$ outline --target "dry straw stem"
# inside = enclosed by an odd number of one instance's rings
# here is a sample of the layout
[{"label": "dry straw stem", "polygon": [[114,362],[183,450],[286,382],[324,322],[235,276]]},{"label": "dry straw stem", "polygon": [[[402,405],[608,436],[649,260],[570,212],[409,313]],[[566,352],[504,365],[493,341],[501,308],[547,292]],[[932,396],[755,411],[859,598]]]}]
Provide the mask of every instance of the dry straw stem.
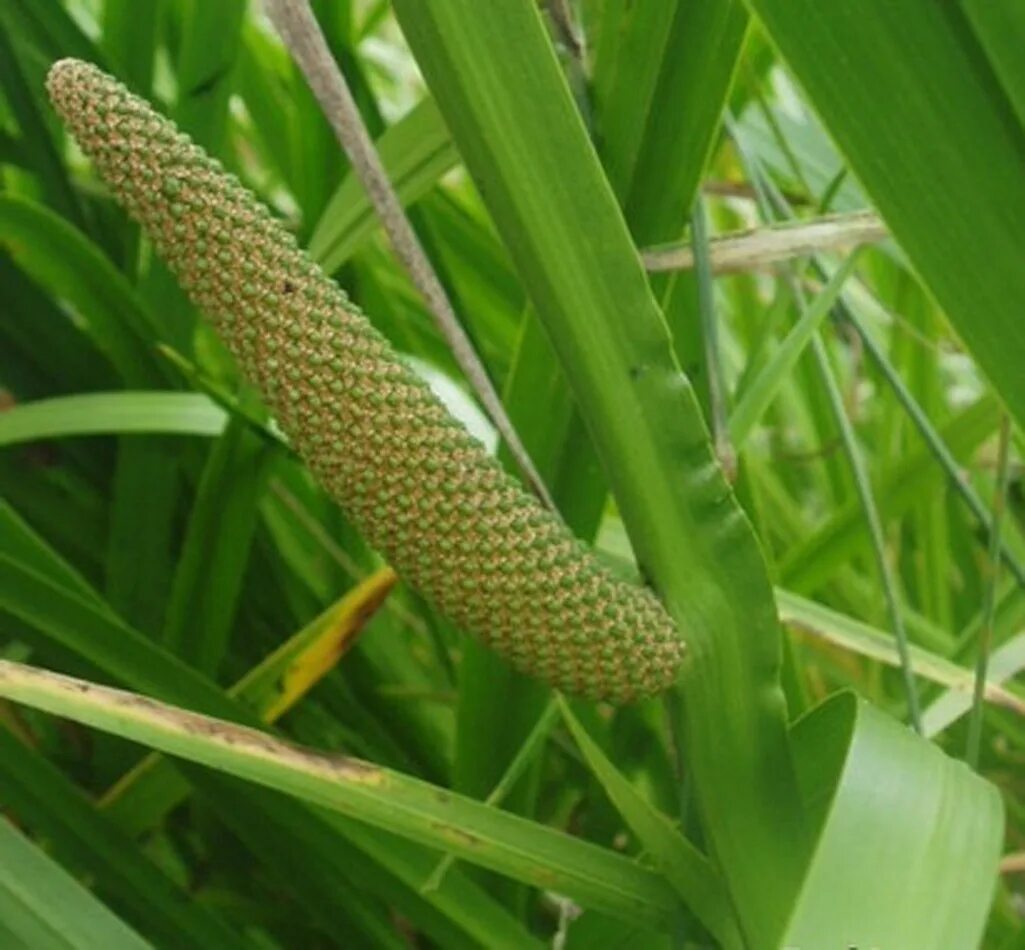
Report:
[{"label": "dry straw stem", "polygon": [[[837,251],[877,242],[889,237],[886,226],[877,215],[871,212],[856,212],[848,214],[826,216],[813,220],[728,234],[710,239],[709,248],[712,272],[719,274],[758,270],[798,257],[825,251]],[[695,258],[692,246],[688,244],[649,248],[642,252],[643,263],[649,272],[688,270],[695,268]]]},{"label": "dry straw stem", "polygon": [[193,301],[211,319],[249,377],[259,385],[293,445],[371,543],[385,555],[398,572],[460,626],[490,644],[519,669],[541,677],[558,688],[593,698],[625,701],[662,690],[674,680],[684,648],[672,621],[650,591],[613,576],[564,525],[518,484],[447,411],[423,380],[410,370],[335,283],[324,275],[262,204],[168,121],[95,66],[65,59],[52,67],[47,83],[53,103],[118,200],[140,222]]},{"label": "dry straw stem", "polygon": [[534,491],[551,510],[555,507],[545,486],[506,412],[485,368],[457,317],[446,293],[403,210],[401,202],[393,188],[342,72],[335,61],[307,0],[266,0],[265,9],[304,74],[376,211],[400,261],[424,299],[436,325],[524,476]]}]

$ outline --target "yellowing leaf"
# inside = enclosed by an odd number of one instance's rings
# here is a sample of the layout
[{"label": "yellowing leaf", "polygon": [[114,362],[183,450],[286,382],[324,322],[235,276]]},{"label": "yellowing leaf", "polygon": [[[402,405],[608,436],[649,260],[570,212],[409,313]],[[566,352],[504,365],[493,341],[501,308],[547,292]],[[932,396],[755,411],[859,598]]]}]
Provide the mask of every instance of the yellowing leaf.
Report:
[{"label": "yellowing leaf", "polygon": [[[332,669],[352,645],[360,632],[378,610],[396,583],[398,577],[390,567],[384,567],[363,581],[282,648],[244,678],[238,685],[238,695],[245,700],[249,698],[250,677],[263,683],[268,666],[277,672],[281,659],[287,664],[273,683],[277,696],[268,693],[258,711],[265,722],[272,723],[290,709]],[[296,652],[294,642],[300,638],[308,641]]]},{"label": "yellowing leaf", "polygon": [[[396,573],[389,567],[383,567],[360,583],[246,674],[228,693],[255,711],[269,725],[294,706],[336,665],[383,603],[397,581]],[[100,806],[129,834],[138,835],[151,828],[190,794],[191,788],[172,763],[159,754],[154,753],[147,756],[113,785],[101,799]]]}]

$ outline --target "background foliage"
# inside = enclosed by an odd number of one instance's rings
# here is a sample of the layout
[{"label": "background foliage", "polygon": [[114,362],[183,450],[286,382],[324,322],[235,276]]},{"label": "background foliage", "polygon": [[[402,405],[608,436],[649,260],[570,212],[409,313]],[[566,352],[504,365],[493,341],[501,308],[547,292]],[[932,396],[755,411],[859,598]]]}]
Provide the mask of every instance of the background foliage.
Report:
[{"label": "background foliage", "polygon": [[[1022,939],[1023,791],[1025,563],[1017,428],[1012,428],[1006,512],[999,501],[1001,419],[1025,420],[1022,229],[1025,212],[1025,81],[1014,52],[1025,47],[1025,19],[1014,3],[760,0],[555,1],[435,2],[317,2],[313,4],[415,227],[566,521],[604,556],[650,579],[679,623],[694,657],[675,693],[620,711],[557,699],[463,637],[394,578],[307,475],[213,336],[56,124],[41,83],[52,60],[70,54],[99,64],[154,101],[276,209],[317,259],[486,442],[496,440],[392,252],[303,78],[259,11],[240,0],[0,0],[0,655],[155,697],[383,767],[325,783],[314,768],[266,766],[176,731],[180,723],[118,715],[116,701],[8,677],[0,693],[67,718],[0,702],[0,940],[33,946],[519,946],[818,945],[1018,947]],[[715,279],[708,272],[709,234],[868,207],[880,211],[895,240]],[[694,248],[697,270],[644,275],[637,250],[681,241]],[[972,694],[980,642],[992,650],[986,708]],[[975,777],[967,721],[982,723]],[[194,762],[156,759],[124,736]],[[734,482],[736,501],[712,462],[714,450]],[[917,721],[932,745],[899,724]]]}]

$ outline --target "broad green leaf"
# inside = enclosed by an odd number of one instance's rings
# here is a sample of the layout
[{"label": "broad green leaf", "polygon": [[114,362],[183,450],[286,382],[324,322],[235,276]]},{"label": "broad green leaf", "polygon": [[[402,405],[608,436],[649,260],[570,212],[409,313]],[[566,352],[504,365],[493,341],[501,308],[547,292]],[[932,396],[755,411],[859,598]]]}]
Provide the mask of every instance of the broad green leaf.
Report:
[{"label": "broad green leaf", "polygon": [[151,946],[97,900],[65,871],[15,830],[7,819],[0,818],[0,936],[5,934],[19,946],[36,950],[93,950],[99,946],[113,950],[140,950]]},{"label": "broad green leaf", "polygon": [[[592,130],[603,165],[610,176],[630,228],[640,241],[676,236],[682,230],[719,121],[719,113],[735,64],[747,18],[742,6],[732,0],[703,0],[699,3],[659,0],[641,5],[604,4],[602,12],[604,42],[594,59],[593,100],[579,105],[589,119],[589,105],[600,128]],[[525,313],[505,389],[506,405],[565,520],[580,537],[591,541],[598,530],[608,490],[590,438],[548,337],[532,309]],[[502,666],[490,652],[469,644],[461,661],[458,742],[455,778],[459,789],[483,796],[514,753],[542,703],[542,690]],[[645,32],[653,24],[658,32]]]},{"label": "broad green leaf", "polygon": [[1021,54],[1025,40],[1025,8],[1013,0],[963,0],[962,6],[991,61],[1017,114],[1019,121],[1025,127],[1025,61]]},{"label": "broad green leaf", "polygon": [[[850,693],[839,694],[798,722],[794,729],[795,751],[807,805],[819,823],[813,855],[801,893],[793,908],[783,945],[790,947],[836,946],[871,947],[978,947],[994,887],[1003,834],[1003,811],[997,791],[966,767]],[[880,815],[896,819],[881,823]]]}]

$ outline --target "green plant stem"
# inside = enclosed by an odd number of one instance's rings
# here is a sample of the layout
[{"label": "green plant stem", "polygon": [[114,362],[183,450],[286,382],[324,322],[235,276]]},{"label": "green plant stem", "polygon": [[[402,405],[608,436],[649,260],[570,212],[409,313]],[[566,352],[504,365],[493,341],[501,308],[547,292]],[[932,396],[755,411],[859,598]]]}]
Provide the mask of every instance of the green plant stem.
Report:
[{"label": "green plant stem", "polygon": [[[918,402],[904,383],[888,358],[863,321],[842,298],[836,301],[835,313],[857,333],[866,351],[874,361],[899,402],[946,474],[950,486],[962,500],[985,531],[991,546],[994,532],[994,523],[990,512],[970,482],[963,475],[959,464]],[[1025,588],[1025,566],[1001,537],[998,554],[1019,585]],[[823,273],[819,260],[813,260],[813,266],[819,274]]]},{"label": "green plant stem", "polygon": [[1011,425],[1010,416],[1005,413],[1000,425],[997,470],[997,482],[994,495],[988,562],[990,576],[984,592],[983,617],[979,633],[976,672],[966,745],[966,761],[974,768],[978,767],[983,719],[985,688],[992,641],[997,592],[1000,570],[1001,531],[1006,507],[1009,472]]},{"label": "green plant stem", "polygon": [[707,215],[703,200],[699,196],[695,202],[691,217],[691,239],[694,263],[708,393],[713,444],[718,459],[729,481],[733,481],[736,474],[736,455],[730,440],[725,382],[723,376],[722,357],[719,339],[719,323],[715,308],[715,289],[710,257]]},{"label": "green plant stem", "polygon": [[854,477],[860,501],[872,540],[874,554],[882,585],[891,627],[896,640],[911,722],[916,731],[922,734],[921,710],[905,624],[900,604],[895,575],[886,553],[886,543],[881,521],[864,460],[844,404],[844,400],[834,374],[824,345],[817,333],[812,340],[812,354],[827,394],[833,413],[841,434],[842,444]]}]

